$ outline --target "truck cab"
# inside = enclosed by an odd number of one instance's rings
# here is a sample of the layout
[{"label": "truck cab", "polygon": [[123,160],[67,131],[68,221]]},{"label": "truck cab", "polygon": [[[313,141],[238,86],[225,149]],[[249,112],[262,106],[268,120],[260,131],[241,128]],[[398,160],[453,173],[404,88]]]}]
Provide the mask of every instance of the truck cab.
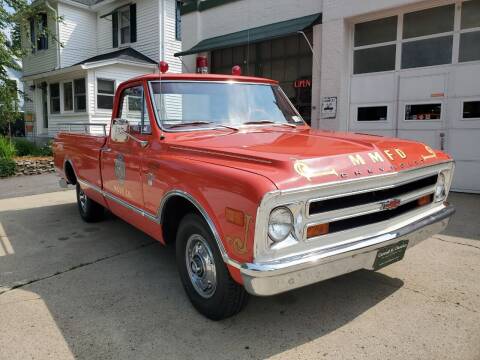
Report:
[{"label": "truck cab", "polygon": [[246,304],[247,294],[265,296],[277,294],[360,269],[376,270],[402,259],[406,250],[445,228],[454,210],[446,201],[454,170],[453,160],[446,154],[417,142],[369,135],[313,130],[306,124],[277,83],[270,79],[227,75],[162,73],[135,78],[119,85],[115,98],[111,124],[97,134],[93,129],[97,124],[81,124],[86,132],[65,131],[58,134],[54,143],[55,164],[63,182],[76,186],[79,213],[85,221],[99,221],[107,209],[164,244],[174,244],[179,272],[186,292],[196,309],[209,318],[216,320],[236,314]]}]

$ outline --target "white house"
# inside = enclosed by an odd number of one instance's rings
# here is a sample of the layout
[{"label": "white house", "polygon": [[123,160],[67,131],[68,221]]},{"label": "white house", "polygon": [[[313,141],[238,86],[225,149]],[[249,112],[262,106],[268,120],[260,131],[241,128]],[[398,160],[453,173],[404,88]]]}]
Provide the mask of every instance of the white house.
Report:
[{"label": "white house", "polygon": [[[480,193],[480,0],[268,0],[191,0],[182,9],[183,50],[176,55],[182,56],[187,67],[195,68],[195,56],[208,56],[210,72],[228,73],[233,65],[241,65],[244,73],[274,78],[279,81],[285,91],[307,121],[315,128],[352,131],[420,140],[449,153],[456,159],[456,173],[453,185],[454,190]],[[312,53],[306,40],[312,45]]]},{"label": "white house", "polygon": [[[181,72],[181,62],[172,55],[181,49],[179,1],[175,0],[37,0],[34,4],[44,4],[46,11],[39,19],[31,19],[29,32],[23,35],[23,46],[29,50],[23,61],[23,78],[25,91],[28,99],[24,105],[27,136],[38,138],[50,138],[59,130],[59,123],[74,122],[109,123],[113,102],[114,91],[121,82],[136,76],[157,71],[159,61],[164,60],[168,62],[171,72]],[[51,36],[37,36],[45,26],[60,41],[54,41]]]}]

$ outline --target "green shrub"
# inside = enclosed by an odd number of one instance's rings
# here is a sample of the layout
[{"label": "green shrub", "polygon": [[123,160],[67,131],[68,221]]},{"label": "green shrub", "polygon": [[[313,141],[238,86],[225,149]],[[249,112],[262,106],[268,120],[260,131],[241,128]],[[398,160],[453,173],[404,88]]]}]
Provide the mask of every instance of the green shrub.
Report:
[{"label": "green shrub", "polygon": [[19,156],[29,156],[36,155],[38,151],[38,147],[32,142],[25,139],[15,139],[14,141],[14,145],[16,150],[16,154]]},{"label": "green shrub", "polygon": [[14,146],[12,142],[7,138],[3,137],[0,137],[0,159],[6,159],[10,160],[11,159],[16,155],[16,151]]},{"label": "green shrub", "polygon": [[38,149],[39,153],[38,151],[39,156],[53,156],[53,152],[51,147],[52,143],[51,140],[49,143],[39,148]]},{"label": "green shrub", "polygon": [[6,177],[11,176],[15,174],[16,164],[12,159],[0,158],[0,177]]}]

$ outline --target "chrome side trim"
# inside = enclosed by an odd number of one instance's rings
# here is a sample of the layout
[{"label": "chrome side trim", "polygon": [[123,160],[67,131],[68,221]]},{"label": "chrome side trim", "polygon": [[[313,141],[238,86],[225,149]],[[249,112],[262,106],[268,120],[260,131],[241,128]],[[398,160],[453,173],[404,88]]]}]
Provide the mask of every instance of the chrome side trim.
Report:
[{"label": "chrome side trim", "polygon": [[160,225],[160,220],[157,216],[143,210],[110,193],[87,181],[77,178],[77,181],[83,186],[91,189],[99,193],[106,198],[113,201],[146,218]]},{"label": "chrome side trim", "polygon": [[207,213],[194,197],[185,191],[175,190],[170,191],[162,198],[158,213],[156,216],[139,208],[101,189],[97,186],[89,182],[77,178],[77,180],[81,185],[92,189],[109,199],[146,218],[158,224],[161,224],[163,220],[163,210],[165,205],[170,197],[179,196],[191,202],[204,218],[213,234],[219,250],[225,263],[234,267],[240,269],[241,265],[240,263],[234,260],[229,257],[221,240],[218,232],[213,222]]},{"label": "chrome side trim", "polygon": [[240,269],[241,265],[240,263],[234,260],[229,257],[222,242],[219,234],[213,222],[206,211],[203,208],[193,196],[186,192],[181,190],[172,190],[167,193],[163,196],[159,209],[158,216],[160,223],[163,222],[164,212],[164,207],[168,200],[173,197],[179,196],[187,200],[195,206],[195,207],[205,219],[212,233],[217,244],[218,248],[225,263],[234,267]]}]

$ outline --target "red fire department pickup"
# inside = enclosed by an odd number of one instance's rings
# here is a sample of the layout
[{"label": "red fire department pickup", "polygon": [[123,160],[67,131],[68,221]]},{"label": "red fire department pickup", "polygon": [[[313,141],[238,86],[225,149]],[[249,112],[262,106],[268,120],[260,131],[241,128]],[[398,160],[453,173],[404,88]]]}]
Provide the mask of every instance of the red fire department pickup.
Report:
[{"label": "red fire department pickup", "polygon": [[86,222],[100,221],[105,208],[164,244],[175,243],[178,268],[186,293],[197,310],[209,318],[218,320],[239,312],[246,303],[247,295],[273,295],[361,269],[376,270],[402,259],[406,250],[445,228],[454,210],[446,201],[455,165],[448,155],[417,142],[362,134],[314,131],[302,119],[275,80],[242,76],[162,73],[142,76],[122,83],[116,91],[111,124],[101,134],[92,129],[94,124],[81,124],[88,132],[59,132],[54,141],[55,165],[62,179],[60,183],[76,185],[79,213]]}]

